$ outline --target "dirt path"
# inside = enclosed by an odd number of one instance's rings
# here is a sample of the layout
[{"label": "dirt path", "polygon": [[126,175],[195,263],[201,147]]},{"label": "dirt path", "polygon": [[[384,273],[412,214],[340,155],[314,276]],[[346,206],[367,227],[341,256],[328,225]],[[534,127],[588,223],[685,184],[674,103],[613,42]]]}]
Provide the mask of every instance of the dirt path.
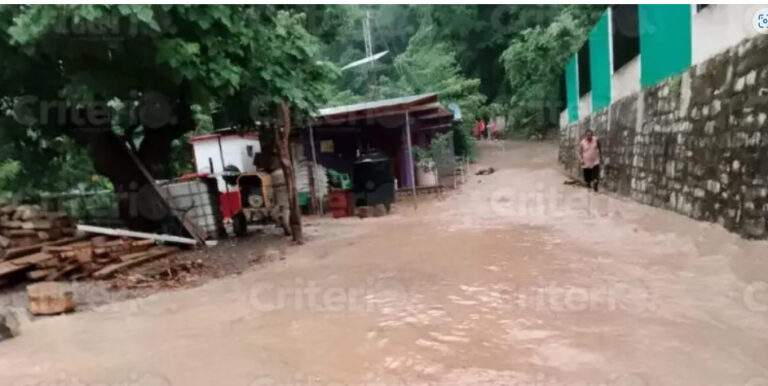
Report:
[{"label": "dirt path", "polygon": [[401,203],[394,215],[376,219],[320,220],[320,232],[310,244],[285,250],[288,258],[260,266],[240,276],[216,280],[201,287],[108,305],[98,310],[35,321],[22,336],[0,344],[0,385],[403,385],[407,384],[466,385],[761,386],[768,382],[768,243],[744,241],[711,224],[699,223],[670,213],[566,185],[554,162],[556,148],[550,144],[482,144],[482,162],[499,170],[490,176],[473,176],[461,192],[421,205],[415,213],[409,203]]}]

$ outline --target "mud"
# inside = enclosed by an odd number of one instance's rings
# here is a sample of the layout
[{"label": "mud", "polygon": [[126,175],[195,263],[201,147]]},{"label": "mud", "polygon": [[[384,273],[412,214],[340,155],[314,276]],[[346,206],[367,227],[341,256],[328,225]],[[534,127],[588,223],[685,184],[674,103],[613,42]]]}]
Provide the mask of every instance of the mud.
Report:
[{"label": "mud", "polygon": [[696,385],[768,385],[768,243],[743,240],[714,224],[701,223],[665,211],[567,185],[555,164],[557,148],[551,143],[482,143],[480,167],[493,166],[497,172],[487,176],[473,176],[461,190],[436,200],[419,202],[416,211],[406,198],[389,217],[364,219],[313,219],[317,232],[305,246],[285,248],[285,258],[255,266],[239,276],[218,279],[195,288],[107,304],[90,311],[36,321],[20,336],[0,344],[0,384],[19,385],[476,385]]}]

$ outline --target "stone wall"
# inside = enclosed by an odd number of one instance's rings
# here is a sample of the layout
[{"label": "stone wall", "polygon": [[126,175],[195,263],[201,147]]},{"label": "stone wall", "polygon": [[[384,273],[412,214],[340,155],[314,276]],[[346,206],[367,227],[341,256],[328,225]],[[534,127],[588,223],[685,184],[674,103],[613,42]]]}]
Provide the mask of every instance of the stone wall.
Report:
[{"label": "stone wall", "polygon": [[607,108],[566,127],[561,130],[559,160],[574,177],[581,178],[576,153],[576,144],[585,130],[590,127],[601,140],[605,164],[603,168],[604,189],[649,205],[665,208],[701,220],[721,223],[725,228],[749,238],[768,238],[768,118],[768,36],[759,35],[688,69],[685,73],[617,101]]}]

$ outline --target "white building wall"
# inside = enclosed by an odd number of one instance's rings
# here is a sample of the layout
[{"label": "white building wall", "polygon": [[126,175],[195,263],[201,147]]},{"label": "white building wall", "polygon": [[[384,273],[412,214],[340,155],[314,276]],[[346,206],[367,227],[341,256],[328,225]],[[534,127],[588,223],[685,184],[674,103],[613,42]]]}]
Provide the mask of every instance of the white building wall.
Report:
[{"label": "white building wall", "polygon": [[[242,172],[255,172],[257,167],[253,164],[254,156],[261,152],[259,139],[228,136],[221,139],[221,152],[220,152],[218,138],[214,137],[207,139],[199,140],[192,143],[194,151],[197,172],[219,174],[223,172],[223,167],[227,165],[234,165]],[[217,179],[219,188],[222,192],[225,187],[225,183],[222,177],[218,175]],[[247,146],[252,146],[252,156],[247,155]],[[213,164],[213,171],[210,170],[210,164]],[[224,162],[222,165],[222,157]]]},{"label": "white building wall", "polygon": [[759,9],[768,7],[767,5],[713,4],[694,14],[692,24],[692,63],[697,64],[737,44],[743,39],[755,36],[758,32],[753,28],[752,19],[755,12]]},{"label": "white building wall", "polygon": [[559,127],[562,128],[566,127],[568,124],[568,117],[567,108],[562,111],[561,112],[559,118]]},{"label": "white building wall", "polygon": [[591,92],[588,92],[579,99],[579,120],[589,116],[592,112],[592,99]]},{"label": "white building wall", "polygon": [[611,99],[612,103],[622,98],[641,90],[640,73],[640,55],[638,55],[630,61],[626,63],[620,68],[613,73],[611,83]]}]

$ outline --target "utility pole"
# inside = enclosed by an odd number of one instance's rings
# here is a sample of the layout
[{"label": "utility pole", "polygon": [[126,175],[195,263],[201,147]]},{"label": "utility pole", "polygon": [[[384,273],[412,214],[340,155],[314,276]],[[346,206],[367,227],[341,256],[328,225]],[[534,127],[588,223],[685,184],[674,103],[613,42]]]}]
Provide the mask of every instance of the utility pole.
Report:
[{"label": "utility pole", "polygon": [[363,21],[363,35],[365,47],[366,57],[371,57],[373,54],[372,45],[372,41],[370,27],[370,11],[366,11],[366,15]]},{"label": "utility pole", "polygon": [[[369,10],[367,10],[365,18],[363,20],[363,37],[364,41],[366,58],[369,58],[373,56],[373,48],[371,32],[371,15]],[[372,60],[368,65],[367,75],[368,97],[369,100],[374,100],[379,96],[376,88],[376,82],[374,68],[374,63]]]}]

